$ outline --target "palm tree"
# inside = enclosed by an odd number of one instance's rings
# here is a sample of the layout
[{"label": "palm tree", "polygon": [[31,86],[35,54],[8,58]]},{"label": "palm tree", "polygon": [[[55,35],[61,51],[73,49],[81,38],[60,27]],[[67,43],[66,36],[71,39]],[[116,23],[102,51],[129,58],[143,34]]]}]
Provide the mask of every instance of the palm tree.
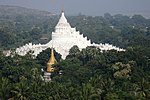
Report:
[{"label": "palm tree", "polygon": [[4,100],[8,99],[8,98],[10,91],[10,86],[9,82],[7,78],[2,78],[4,77],[0,78],[0,100]]},{"label": "palm tree", "polygon": [[19,100],[27,100],[29,95],[29,87],[27,83],[27,80],[23,77],[22,76],[21,82],[17,83],[16,84],[14,88],[14,89],[11,90],[11,91],[13,94],[13,98]]},{"label": "palm tree", "polygon": [[149,87],[150,87],[149,82],[148,82],[143,78],[142,77],[141,82],[137,83],[138,84],[133,83],[130,88],[131,90],[129,92],[130,94],[135,96],[136,98],[141,99],[145,98],[149,98],[149,94],[148,94],[150,90]]},{"label": "palm tree", "polygon": [[150,91],[149,87],[150,87],[149,81],[148,83],[143,77],[141,80],[141,82],[139,82],[139,90],[136,92],[140,95],[142,95],[140,96],[145,98],[148,97],[148,92]]},{"label": "palm tree", "polygon": [[100,96],[93,86],[89,83],[85,83],[87,84],[83,84],[81,94],[81,100],[92,100],[90,99],[99,100],[100,98]]}]

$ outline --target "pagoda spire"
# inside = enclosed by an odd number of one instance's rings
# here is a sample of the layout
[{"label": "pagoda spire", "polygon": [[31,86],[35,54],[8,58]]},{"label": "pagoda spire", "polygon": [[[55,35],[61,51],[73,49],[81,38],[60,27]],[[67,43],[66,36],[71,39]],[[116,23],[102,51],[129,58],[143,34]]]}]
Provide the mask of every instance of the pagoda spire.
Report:
[{"label": "pagoda spire", "polygon": [[54,50],[55,49],[51,48],[51,56],[47,64],[47,72],[51,72],[50,73],[54,71],[54,69],[52,65],[56,63],[57,62],[54,55]]},{"label": "pagoda spire", "polygon": [[67,29],[65,28],[70,29],[71,27],[66,18],[64,13],[63,8],[62,10],[59,21],[58,22],[56,26],[55,27],[55,31],[59,30],[58,31],[60,32],[61,30],[62,34],[64,30],[65,30]]}]

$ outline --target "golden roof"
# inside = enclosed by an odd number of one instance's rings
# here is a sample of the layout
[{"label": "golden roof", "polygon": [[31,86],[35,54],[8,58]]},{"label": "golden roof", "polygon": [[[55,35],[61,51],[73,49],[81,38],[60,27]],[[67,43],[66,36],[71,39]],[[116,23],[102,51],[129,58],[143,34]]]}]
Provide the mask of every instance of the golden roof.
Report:
[{"label": "golden roof", "polygon": [[51,66],[57,62],[54,55],[54,49],[52,47],[51,52],[51,56],[47,64],[47,72],[53,72],[54,70],[53,66]]}]

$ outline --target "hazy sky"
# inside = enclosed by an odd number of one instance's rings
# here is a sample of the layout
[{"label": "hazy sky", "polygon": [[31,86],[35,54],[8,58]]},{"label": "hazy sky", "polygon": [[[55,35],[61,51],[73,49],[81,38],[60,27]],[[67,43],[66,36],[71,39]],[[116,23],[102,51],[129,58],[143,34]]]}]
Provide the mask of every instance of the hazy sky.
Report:
[{"label": "hazy sky", "polygon": [[71,15],[75,15],[79,13],[81,13],[87,15],[102,15],[107,12],[113,14],[127,14],[131,15],[136,14],[142,14],[145,16],[149,16],[150,19],[150,0],[0,0],[0,5],[14,5],[21,6],[29,8],[44,10],[49,11],[53,13],[59,14],[62,8],[64,8],[66,13],[66,14]]}]

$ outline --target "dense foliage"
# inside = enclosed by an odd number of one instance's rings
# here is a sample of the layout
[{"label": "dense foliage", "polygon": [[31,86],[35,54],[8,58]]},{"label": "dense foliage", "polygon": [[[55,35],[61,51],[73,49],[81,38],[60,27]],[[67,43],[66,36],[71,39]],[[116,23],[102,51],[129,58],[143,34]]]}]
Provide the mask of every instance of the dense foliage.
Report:
[{"label": "dense foliage", "polygon": [[[41,69],[45,65],[42,65],[40,58],[36,59],[32,59],[32,56],[29,54],[23,57],[16,55],[13,57],[5,57],[1,52],[0,57],[0,75],[2,76],[0,79],[0,99],[5,100],[9,98],[23,100],[60,100],[64,99],[77,100],[75,99],[82,100],[87,100],[91,99],[95,100],[111,100],[109,99],[116,100],[134,100],[141,99],[143,100],[150,99],[150,61],[149,56],[147,56],[141,48],[130,48],[123,52],[118,52],[113,50],[101,53],[99,49],[94,47],[88,47],[80,52],[77,46],[74,46],[70,51],[70,53],[65,60],[62,60],[54,66],[56,71],[52,75],[52,82],[45,82],[42,77],[43,73]],[[46,64],[45,67],[46,69]],[[60,73],[61,70],[61,75]]]},{"label": "dense foliage", "polygon": [[[43,70],[40,69],[46,69],[46,63],[50,56],[50,49],[48,49],[39,54],[37,58],[35,59],[31,56],[31,52],[24,56],[20,56],[16,54],[7,57],[0,51],[0,100],[5,100],[9,99],[14,100],[78,100],[146,100],[150,99],[150,20],[145,18],[140,15],[135,15],[131,18],[127,16],[119,15],[115,15],[105,14],[104,17],[96,16],[98,17],[93,17],[81,15],[77,16],[72,16],[68,17],[70,23],[83,33],[86,36],[96,43],[105,42],[111,43],[118,46],[124,47],[127,50],[124,52],[118,52],[113,50],[109,51],[100,52],[99,48],[92,47],[88,47],[80,51],[77,46],[71,47],[69,54],[65,60],[60,59],[60,55],[55,52],[58,63],[54,65],[55,70],[52,74],[52,82],[47,82],[43,81]],[[30,14],[22,15],[14,14],[13,17],[6,14],[0,14],[0,46],[1,50],[16,47],[30,41],[36,43],[41,42],[40,38],[50,36],[50,32],[53,31],[55,24],[59,17],[39,16],[41,15],[31,16]]]}]

